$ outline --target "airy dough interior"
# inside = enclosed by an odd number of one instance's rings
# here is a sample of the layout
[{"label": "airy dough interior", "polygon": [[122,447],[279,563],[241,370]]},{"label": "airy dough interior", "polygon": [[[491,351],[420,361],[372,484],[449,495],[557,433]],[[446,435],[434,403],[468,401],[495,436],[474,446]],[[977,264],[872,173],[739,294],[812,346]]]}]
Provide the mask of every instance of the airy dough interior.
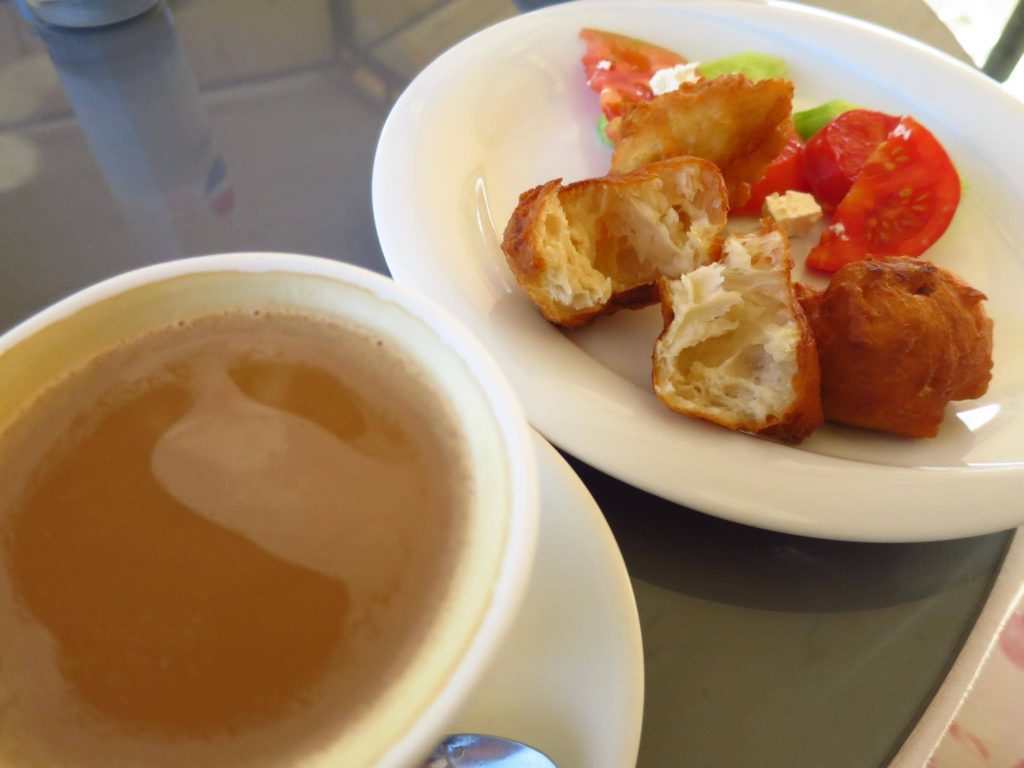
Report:
[{"label": "airy dough interior", "polygon": [[559,301],[574,308],[597,306],[608,300],[609,295],[652,283],[660,276],[676,277],[708,261],[710,242],[721,227],[710,220],[708,209],[713,193],[697,170],[677,167],[654,171],[643,183],[618,184],[581,184],[565,188],[558,197],[559,205],[552,205],[545,215],[545,233],[559,252],[558,269],[553,271],[550,286]]},{"label": "airy dough interior", "polygon": [[592,260],[587,258],[573,242],[570,225],[565,212],[556,195],[552,195],[544,207],[542,218],[546,246],[550,254],[546,274],[547,289],[553,299],[560,304],[575,309],[586,309],[607,303],[612,293],[612,280],[593,267]]},{"label": "airy dough interior", "polygon": [[656,377],[660,393],[677,400],[684,407],[729,420],[739,417],[743,422],[759,423],[789,410],[796,396],[792,384],[798,365],[796,350],[801,331],[789,308],[787,279],[778,232],[726,239],[722,261],[696,269],[669,284],[674,319],[656,348],[656,360],[664,375]]}]

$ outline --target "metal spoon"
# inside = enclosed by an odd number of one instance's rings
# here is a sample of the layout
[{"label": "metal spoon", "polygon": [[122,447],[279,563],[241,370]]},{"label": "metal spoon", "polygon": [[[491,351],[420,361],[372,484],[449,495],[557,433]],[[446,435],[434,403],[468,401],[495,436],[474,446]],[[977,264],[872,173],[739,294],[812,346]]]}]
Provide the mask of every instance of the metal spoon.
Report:
[{"label": "metal spoon", "polygon": [[556,768],[554,762],[537,750],[521,743],[498,737],[475,734],[457,734],[447,736],[438,747],[432,756],[423,763],[422,768]]}]

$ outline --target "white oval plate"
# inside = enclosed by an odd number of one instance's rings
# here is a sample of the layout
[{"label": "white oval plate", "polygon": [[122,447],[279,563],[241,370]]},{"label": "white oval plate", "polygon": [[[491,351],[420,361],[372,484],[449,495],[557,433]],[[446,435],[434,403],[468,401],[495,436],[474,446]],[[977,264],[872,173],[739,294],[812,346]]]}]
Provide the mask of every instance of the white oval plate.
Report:
[{"label": "white oval plate", "polygon": [[452,728],[453,732],[494,733],[535,746],[550,756],[559,768],[622,768],[635,765],[639,747],[643,709],[644,673],[640,626],[632,588],[621,553],[596,502],[565,460],[541,436],[534,434],[541,492],[539,536],[535,561],[519,617],[475,691],[470,696]]},{"label": "white oval plate", "polygon": [[[992,81],[942,53],[871,25],[799,5],[726,2],[588,2],[557,6],[491,26],[446,52],[417,77],[396,104],[382,132],[374,167],[373,204],[378,234],[392,274],[446,306],[486,343],[514,384],[533,424],[558,445],[611,475],[681,504],[744,523],[799,534],[856,540],[903,541],[949,538],[1006,529],[1024,521],[1024,218],[1020,212],[1024,154],[1016,149],[1024,123],[1024,107]],[[650,352],[661,325],[658,309],[619,313],[579,332],[564,333],[544,321],[512,279],[498,242],[520,192],[551,178],[577,179],[607,173],[610,152],[595,139],[596,96],[585,87],[577,31],[585,25],[650,40],[700,61],[750,49],[785,56],[801,104],[815,104],[835,97],[891,113],[912,113],[944,142],[966,182],[964,199],[949,231],[927,255],[987,293],[995,327],[995,375],[986,397],[950,406],[939,438],[918,441],[828,425],[796,449],[671,414],[650,392]],[[794,241],[800,255],[810,244]]]}]

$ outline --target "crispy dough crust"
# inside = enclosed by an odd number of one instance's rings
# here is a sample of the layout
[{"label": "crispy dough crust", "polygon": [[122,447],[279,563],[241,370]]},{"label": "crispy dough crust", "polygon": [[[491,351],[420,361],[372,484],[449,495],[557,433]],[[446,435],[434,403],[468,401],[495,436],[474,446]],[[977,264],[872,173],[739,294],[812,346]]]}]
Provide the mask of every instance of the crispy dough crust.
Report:
[{"label": "crispy dough crust", "polygon": [[993,325],[982,304],[986,296],[952,273],[923,260],[905,256],[863,260],[846,265],[837,272],[824,292],[806,291],[801,298],[816,338],[822,367],[822,397],[826,418],[835,422],[913,437],[934,437],[938,433],[948,401],[979,398],[987,391],[992,369]]},{"label": "crispy dough crust", "polygon": [[799,443],[823,423],[823,417],[820,390],[821,377],[815,340],[807,318],[797,299],[794,285],[791,279],[793,264],[788,238],[775,222],[764,218],[756,235],[766,235],[776,232],[781,236],[784,248],[780,266],[784,269],[787,295],[787,311],[799,329],[799,338],[793,353],[796,359],[796,372],[791,381],[792,394],[785,412],[769,415],[761,421],[750,421],[735,413],[727,414],[715,413],[695,407],[669,394],[670,385],[667,374],[676,361],[664,359],[659,353],[667,338],[676,313],[669,287],[671,281],[663,278],[658,283],[664,328],[655,345],[652,357],[652,382],[656,395],[669,409],[687,416],[707,420],[733,430],[750,432],[771,437],[794,444]]},{"label": "crispy dough crust", "polygon": [[769,79],[753,82],[739,73],[686,84],[676,90],[637,105],[624,116],[612,160],[612,173],[624,173],[656,161],[682,155],[702,157],[716,164],[724,176],[731,206],[735,208],[747,203],[750,193],[750,183],[762,178],[768,166],[781,151],[792,131],[791,113],[793,86],[789,80]]},{"label": "crispy dough crust", "polygon": [[569,328],[584,326],[608,310],[602,305],[589,309],[574,310],[561,304],[552,298],[546,285],[545,274],[550,258],[546,251],[542,226],[544,209],[556,203],[562,180],[558,178],[521,193],[519,202],[506,227],[501,248],[517,281],[550,322]]},{"label": "crispy dough crust", "polygon": [[790,308],[800,329],[800,340],[796,351],[797,359],[797,372],[792,381],[794,393],[793,406],[781,416],[777,424],[765,427],[758,431],[762,434],[797,444],[808,436],[824,422],[823,408],[821,398],[821,376],[818,352],[813,334],[805,314],[800,305],[791,293],[790,300]]},{"label": "crispy dough crust", "polygon": [[[626,308],[643,308],[659,301],[655,281],[667,267],[646,256],[651,230],[664,226],[662,241],[671,236],[693,245],[700,264],[716,259],[729,207],[722,175],[712,163],[698,158],[680,157],[627,174],[590,179],[563,186],[558,178],[523,193],[505,229],[501,247],[516,280],[549,321],[569,329],[587,325],[600,316]],[[650,222],[643,220],[637,237],[607,237],[609,216],[617,220],[639,208],[659,215]],[[663,190],[677,174],[697,184],[693,204],[706,221],[697,225],[685,205],[673,204],[673,196]],[[582,230],[591,242],[589,250],[562,236],[564,230]],[[608,255],[608,248],[621,250],[635,272],[628,275],[620,271],[621,263]],[[571,300],[566,300],[566,284],[574,287]],[[559,230],[553,233],[551,221],[558,222]]]}]

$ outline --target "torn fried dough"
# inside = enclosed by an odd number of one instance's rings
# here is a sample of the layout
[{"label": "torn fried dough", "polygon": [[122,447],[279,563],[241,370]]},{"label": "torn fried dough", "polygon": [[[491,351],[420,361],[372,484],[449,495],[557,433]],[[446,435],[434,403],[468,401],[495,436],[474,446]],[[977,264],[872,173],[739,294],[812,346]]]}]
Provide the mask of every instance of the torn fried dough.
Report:
[{"label": "torn fried dough", "polygon": [[638,104],[624,116],[612,161],[612,173],[628,172],[653,162],[684,155],[700,157],[713,162],[721,171],[725,180],[731,207],[736,208],[748,202],[751,183],[762,178],[769,164],[781,151],[792,131],[791,116],[793,85],[789,80],[767,79],[753,82],[738,73],[681,85],[679,89]]},{"label": "torn fried dough", "polygon": [[791,278],[792,262],[787,235],[766,219],[758,232],[731,236],[724,241],[721,260],[674,279],[658,281],[665,328],[654,347],[652,379],[656,395],[672,410],[733,429],[769,435],[795,443],[801,441],[822,423],[819,364],[811,330],[795,295]]},{"label": "torn fried dough", "polygon": [[622,307],[644,307],[657,301],[656,280],[662,276],[675,277],[716,259],[718,236],[726,224],[727,200],[722,176],[711,162],[691,157],[678,157],[629,174],[591,179],[563,187],[558,179],[524,192],[505,230],[502,247],[515,278],[550,322],[575,328]]}]

